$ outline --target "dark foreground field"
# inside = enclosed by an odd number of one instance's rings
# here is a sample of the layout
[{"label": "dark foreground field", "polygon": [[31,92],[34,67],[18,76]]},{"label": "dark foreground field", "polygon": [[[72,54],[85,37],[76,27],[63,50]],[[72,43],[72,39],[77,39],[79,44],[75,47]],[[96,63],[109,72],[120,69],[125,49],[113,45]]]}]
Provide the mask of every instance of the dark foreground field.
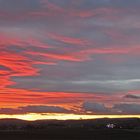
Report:
[{"label": "dark foreground field", "polygon": [[127,130],[93,130],[75,129],[52,129],[54,130],[38,131],[13,131],[5,132],[7,131],[0,132],[0,140],[140,140],[140,132]]},{"label": "dark foreground field", "polygon": [[[106,119],[88,120],[69,120],[65,121],[51,120],[44,120],[29,122],[21,120],[13,119],[6,119],[0,120],[0,140],[140,140],[140,119],[135,118],[127,119],[110,119],[104,118]],[[107,128],[108,124],[114,124],[115,128]]]}]

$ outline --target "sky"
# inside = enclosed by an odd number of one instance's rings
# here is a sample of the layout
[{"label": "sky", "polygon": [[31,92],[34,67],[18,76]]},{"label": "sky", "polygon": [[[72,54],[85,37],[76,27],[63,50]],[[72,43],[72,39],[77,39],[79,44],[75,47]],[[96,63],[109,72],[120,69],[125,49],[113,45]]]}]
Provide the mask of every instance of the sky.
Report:
[{"label": "sky", "polygon": [[140,8],[140,0],[54,0],[0,0],[0,115],[7,115],[38,114],[52,113],[53,114],[63,114],[67,115],[71,114],[78,115],[140,115]]}]

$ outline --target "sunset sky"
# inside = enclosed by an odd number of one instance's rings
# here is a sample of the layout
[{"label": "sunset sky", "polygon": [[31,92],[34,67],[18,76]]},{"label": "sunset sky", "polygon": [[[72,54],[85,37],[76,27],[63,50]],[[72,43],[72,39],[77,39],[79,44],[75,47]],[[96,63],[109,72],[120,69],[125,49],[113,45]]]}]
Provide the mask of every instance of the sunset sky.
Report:
[{"label": "sunset sky", "polygon": [[0,0],[0,116],[17,115],[29,114],[33,116],[40,115],[51,114],[55,116],[63,114],[68,115],[113,115],[140,115],[140,0]]}]

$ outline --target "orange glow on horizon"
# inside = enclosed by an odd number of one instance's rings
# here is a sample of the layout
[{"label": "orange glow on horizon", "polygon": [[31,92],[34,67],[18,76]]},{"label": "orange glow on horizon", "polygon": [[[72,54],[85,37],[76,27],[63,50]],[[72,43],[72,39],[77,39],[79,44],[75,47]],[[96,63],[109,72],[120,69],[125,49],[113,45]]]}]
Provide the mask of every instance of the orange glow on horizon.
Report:
[{"label": "orange glow on horizon", "polygon": [[109,118],[140,118],[140,115],[88,115],[72,114],[56,113],[47,113],[43,114],[35,113],[28,113],[30,114],[26,114],[10,115],[6,115],[4,114],[0,115],[0,119],[8,118],[12,118],[24,120],[30,121],[41,120],[48,120],[52,119],[57,120],[79,120],[84,119],[82,120],[87,119],[94,119]]}]

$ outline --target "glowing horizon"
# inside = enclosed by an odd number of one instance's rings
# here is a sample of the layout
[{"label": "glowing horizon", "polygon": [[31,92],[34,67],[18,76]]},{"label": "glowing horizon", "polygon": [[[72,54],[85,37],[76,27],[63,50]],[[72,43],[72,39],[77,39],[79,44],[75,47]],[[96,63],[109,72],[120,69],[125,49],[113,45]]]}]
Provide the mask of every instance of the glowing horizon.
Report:
[{"label": "glowing horizon", "polygon": [[64,114],[51,113],[47,113],[42,115],[43,114],[32,113],[28,113],[30,114],[26,114],[12,115],[0,115],[0,119],[19,119],[28,121],[43,120],[83,120],[94,119],[109,118],[140,118],[140,115],[87,115],[71,114],[66,114],[62,113]]}]

